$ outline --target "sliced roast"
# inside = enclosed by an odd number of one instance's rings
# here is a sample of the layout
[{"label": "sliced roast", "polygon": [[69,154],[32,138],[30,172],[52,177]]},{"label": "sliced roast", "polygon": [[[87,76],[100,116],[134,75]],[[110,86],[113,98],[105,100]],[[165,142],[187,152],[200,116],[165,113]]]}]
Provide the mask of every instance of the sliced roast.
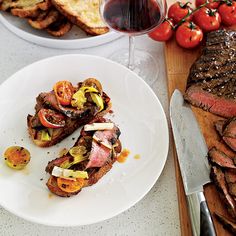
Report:
[{"label": "sliced roast", "polygon": [[118,127],[114,125],[114,128],[110,130],[96,131],[93,136],[92,148],[90,153],[89,160],[88,164],[87,164],[86,168],[99,167],[103,166],[106,162],[109,162],[111,154],[112,154],[112,147],[117,141],[120,135],[120,131]]},{"label": "sliced roast", "polygon": [[221,120],[217,121],[215,124],[216,129],[221,136],[225,143],[234,151],[236,151],[236,116],[225,121]]},{"label": "sliced roast", "polygon": [[215,215],[218,221],[222,224],[225,229],[229,230],[229,232],[231,232],[234,236],[236,233],[236,222],[231,220],[230,220],[224,216],[218,213],[215,213]]},{"label": "sliced roast", "polygon": [[230,215],[234,218],[236,217],[236,205],[235,201],[231,195],[229,194],[228,189],[223,171],[220,168],[216,166],[212,166],[211,171],[211,175],[210,173],[211,178],[218,190],[220,197],[227,207],[227,209]]},{"label": "sliced roast", "polygon": [[190,69],[185,96],[186,100],[193,105],[220,116],[228,118],[236,116],[236,31],[222,30],[212,32],[208,33],[205,47],[202,51],[201,55],[194,63]]},{"label": "sliced roast", "polygon": [[217,165],[221,167],[231,169],[231,170],[236,172],[236,167],[232,158],[228,157],[225,153],[219,150],[214,147],[210,149],[208,153],[208,158],[210,162],[214,165],[216,164]]}]

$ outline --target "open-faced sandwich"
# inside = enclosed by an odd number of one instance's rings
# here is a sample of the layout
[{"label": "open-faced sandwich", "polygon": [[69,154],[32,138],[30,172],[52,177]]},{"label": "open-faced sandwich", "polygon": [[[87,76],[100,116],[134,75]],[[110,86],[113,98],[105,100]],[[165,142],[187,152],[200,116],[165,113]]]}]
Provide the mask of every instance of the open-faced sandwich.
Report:
[{"label": "open-faced sandwich", "polygon": [[89,78],[82,82],[81,82],[75,87],[68,81],[60,81],[55,84],[52,91],[40,93],[36,99],[35,115],[28,115],[27,120],[28,130],[31,138],[36,145],[42,147],[48,147],[56,144],[68,136],[81,126],[88,123],[97,117],[102,117],[110,110],[111,106],[110,99],[103,90],[99,81],[93,78]]},{"label": "open-faced sandwich", "polygon": [[84,126],[84,127],[81,131],[80,135],[74,146],[65,154],[63,156],[49,162],[46,168],[46,172],[50,174],[47,186],[50,191],[55,194],[62,197],[69,197],[78,193],[84,187],[90,186],[96,183],[101,178],[111,169],[113,164],[116,160],[118,155],[121,151],[121,143],[119,139],[120,131],[118,127],[112,122],[103,118],[99,118]]}]

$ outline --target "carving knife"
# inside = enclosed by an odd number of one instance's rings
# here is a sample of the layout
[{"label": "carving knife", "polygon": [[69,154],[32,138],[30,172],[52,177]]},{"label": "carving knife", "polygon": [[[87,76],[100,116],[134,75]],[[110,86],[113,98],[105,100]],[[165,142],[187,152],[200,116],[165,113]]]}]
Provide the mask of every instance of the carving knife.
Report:
[{"label": "carving knife", "polygon": [[171,98],[170,105],[170,117],[177,153],[179,163],[185,191],[187,197],[188,207],[190,215],[193,234],[195,236],[214,236],[216,235],[213,223],[203,191],[203,185],[210,182],[210,178],[209,176],[210,170],[207,158],[208,149],[196,119],[189,105],[184,100],[183,96],[179,90],[175,90]]}]

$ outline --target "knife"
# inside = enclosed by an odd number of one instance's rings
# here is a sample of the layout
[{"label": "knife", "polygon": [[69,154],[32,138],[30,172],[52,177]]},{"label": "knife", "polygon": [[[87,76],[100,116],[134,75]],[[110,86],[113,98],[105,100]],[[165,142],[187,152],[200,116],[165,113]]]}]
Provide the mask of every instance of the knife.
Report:
[{"label": "knife", "polygon": [[216,235],[212,219],[206,201],[203,191],[203,185],[210,182],[209,174],[210,170],[207,158],[208,149],[195,117],[189,105],[184,100],[183,96],[179,90],[175,90],[171,98],[170,105],[170,117],[177,153],[179,163],[184,186],[185,192],[187,196],[188,207],[190,215],[193,234],[195,236],[214,236]]}]

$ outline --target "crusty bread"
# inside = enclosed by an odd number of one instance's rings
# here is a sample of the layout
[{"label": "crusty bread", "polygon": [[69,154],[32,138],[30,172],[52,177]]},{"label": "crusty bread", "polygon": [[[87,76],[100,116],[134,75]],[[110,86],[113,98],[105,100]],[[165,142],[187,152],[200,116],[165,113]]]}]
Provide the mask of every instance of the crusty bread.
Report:
[{"label": "crusty bread", "polygon": [[100,35],[108,32],[109,30],[104,23],[101,18],[99,11],[99,0],[52,0],[52,4],[64,15],[73,23],[77,25],[89,34],[94,35]]}]

